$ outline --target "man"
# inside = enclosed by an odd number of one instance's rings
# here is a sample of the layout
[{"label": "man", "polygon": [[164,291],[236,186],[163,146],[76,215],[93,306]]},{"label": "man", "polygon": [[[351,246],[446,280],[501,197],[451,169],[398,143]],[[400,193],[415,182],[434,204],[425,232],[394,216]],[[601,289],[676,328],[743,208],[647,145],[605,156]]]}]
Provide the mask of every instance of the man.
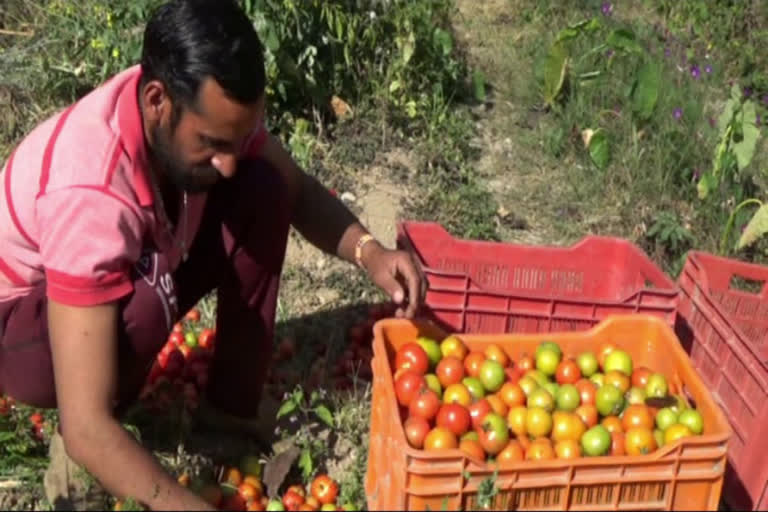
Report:
[{"label": "man", "polygon": [[272,347],[276,297],[290,225],[317,247],[364,268],[372,280],[400,305],[397,315],[413,317],[423,297],[425,280],[408,254],[382,248],[340,202],[297,166],[283,146],[264,129],[265,73],[261,44],[249,20],[234,2],[219,0],[176,0],[157,9],[146,26],[141,64],[122,72],[62,112],[42,123],[22,141],[5,163],[0,190],[0,388],[21,402],[59,409],[61,437],[67,453],[115,496],[135,498],[153,509],[198,509],[211,508],[173,479],[120,425],[114,410],[136,399],[154,358],[178,318],[214,287],[218,290],[217,347],[211,364],[207,401],[227,418],[254,420]]}]

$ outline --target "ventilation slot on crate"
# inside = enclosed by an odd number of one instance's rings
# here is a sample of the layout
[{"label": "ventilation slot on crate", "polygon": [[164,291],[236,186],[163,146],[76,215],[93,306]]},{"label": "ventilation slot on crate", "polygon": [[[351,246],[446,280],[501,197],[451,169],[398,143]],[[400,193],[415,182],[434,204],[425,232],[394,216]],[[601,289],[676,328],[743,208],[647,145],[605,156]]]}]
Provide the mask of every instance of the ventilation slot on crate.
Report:
[{"label": "ventilation slot on crate", "polygon": [[622,484],[619,499],[619,504],[641,504],[656,505],[665,503],[668,491],[668,484],[661,482],[640,482],[638,483],[632,483]]},{"label": "ventilation slot on crate", "polygon": [[604,484],[600,485],[595,485],[573,486],[571,489],[571,506],[599,506],[602,508],[607,508],[613,503],[614,497],[615,485],[611,484]]},{"label": "ventilation slot on crate", "polygon": [[564,489],[557,487],[549,488],[517,489],[514,494],[514,510],[539,510],[555,508],[560,508],[562,496]]}]

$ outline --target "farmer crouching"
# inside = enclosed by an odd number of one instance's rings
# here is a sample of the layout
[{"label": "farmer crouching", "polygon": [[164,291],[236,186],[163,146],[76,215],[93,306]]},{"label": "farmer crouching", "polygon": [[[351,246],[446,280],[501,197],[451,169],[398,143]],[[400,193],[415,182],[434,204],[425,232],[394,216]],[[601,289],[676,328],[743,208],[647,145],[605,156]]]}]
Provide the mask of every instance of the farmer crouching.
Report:
[{"label": "farmer crouching", "polygon": [[282,144],[264,128],[265,70],[261,44],[249,20],[232,0],[176,0],[157,9],[146,26],[141,64],[123,71],[69,107],[37,126],[15,149],[3,167],[0,195],[0,387],[21,403],[59,409],[59,434],[52,440],[52,466],[60,468],[47,476],[52,502],[69,498],[77,509],[85,505],[71,497],[71,461],[83,467],[113,496],[134,498],[152,509],[210,509],[209,505],[181,485],[121,425],[115,411],[136,400],[152,364],[178,318],[214,288],[218,293],[217,342],[205,399],[223,423],[247,426],[255,421],[272,347],[278,287],[290,225],[320,249],[359,266],[402,307],[397,314],[412,317],[423,297],[424,281],[409,255],[380,246],[340,201],[298,167]]}]

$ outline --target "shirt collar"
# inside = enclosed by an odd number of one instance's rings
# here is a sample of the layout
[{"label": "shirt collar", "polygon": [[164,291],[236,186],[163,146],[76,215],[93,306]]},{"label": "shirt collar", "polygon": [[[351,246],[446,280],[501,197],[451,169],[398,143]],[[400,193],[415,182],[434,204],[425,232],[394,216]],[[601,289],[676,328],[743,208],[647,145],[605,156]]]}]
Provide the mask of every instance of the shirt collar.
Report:
[{"label": "shirt collar", "polygon": [[149,168],[143,126],[138,98],[138,89],[141,76],[141,66],[137,65],[129,71],[133,74],[123,86],[117,101],[118,126],[123,146],[133,165],[132,174],[133,184],[139,203],[143,207],[151,206],[154,202],[154,197],[150,183]]}]

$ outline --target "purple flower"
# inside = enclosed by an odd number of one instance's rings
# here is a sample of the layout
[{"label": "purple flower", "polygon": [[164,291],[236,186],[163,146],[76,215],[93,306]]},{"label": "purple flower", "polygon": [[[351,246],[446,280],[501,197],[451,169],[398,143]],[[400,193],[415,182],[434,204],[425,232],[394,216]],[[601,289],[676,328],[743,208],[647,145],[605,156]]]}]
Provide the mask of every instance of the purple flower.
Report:
[{"label": "purple flower", "polygon": [[694,79],[698,79],[700,76],[700,70],[698,66],[694,65],[690,68],[691,75]]},{"label": "purple flower", "polygon": [[671,56],[671,51],[669,47],[666,47],[664,51],[664,54],[667,58]]},{"label": "purple flower", "polygon": [[603,2],[601,9],[602,14],[606,16],[611,16],[613,12],[613,7],[612,3],[608,2]]},{"label": "purple flower", "polygon": [[768,105],[768,94],[764,94],[762,98],[762,102],[766,105]]},{"label": "purple flower", "polygon": [[705,71],[707,74],[711,74],[713,70],[711,65],[709,64],[708,63],[705,67]]},{"label": "purple flower", "polygon": [[673,115],[676,120],[680,120],[682,118],[683,112],[681,108],[679,107],[678,107],[674,109],[673,114]]},{"label": "purple flower", "polygon": [[757,114],[756,115],[756,119],[755,123],[758,128],[761,124],[761,117],[759,113]]},{"label": "purple flower", "polygon": [[749,87],[745,87],[743,90],[743,94],[745,98],[747,98],[751,97],[752,93],[752,89]]},{"label": "purple flower", "polygon": [[700,179],[700,170],[697,168],[695,168],[693,172],[693,175],[694,181],[698,182]]},{"label": "purple flower", "polygon": [[610,59],[614,54],[614,50],[612,49],[607,49],[605,53],[605,57]]}]

